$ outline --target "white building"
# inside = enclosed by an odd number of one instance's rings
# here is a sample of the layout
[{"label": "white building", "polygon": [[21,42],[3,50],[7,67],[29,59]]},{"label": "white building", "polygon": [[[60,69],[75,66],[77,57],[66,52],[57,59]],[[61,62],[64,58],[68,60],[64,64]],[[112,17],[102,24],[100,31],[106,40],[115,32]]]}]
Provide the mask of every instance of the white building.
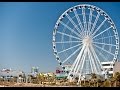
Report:
[{"label": "white building", "polygon": [[39,68],[37,67],[32,67],[31,70],[31,74],[29,75],[31,75],[35,77],[36,77],[39,71]]},{"label": "white building", "polygon": [[3,77],[7,77],[5,78],[10,77],[12,77],[17,76],[18,78],[19,74],[18,75],[19,71],[8,69],[3,69],[1,70],[0,71],[0,76]]},{"label": "white building", "polygon": [[72,65],[68,64],[63,66],[66,68],[64,69],[66,73],[64,74],[67,76],[70,70],[71,66]]},{"label": "white building", "polygon": [[[109,69],[109,75],[113,75],[113,77],[116,72],[120,72],[120,62],[114,62],[116,63],[112,62],[103,62],[101,63],[104,69]],[[110,65],[111,63],[111,67]]]},{"label": "white building", "polygon": [[113,75],[113,70],[114,62],[112,61],[108,61],[110,62],[101,62],[102,66],[104,70],[102,73],[103,74],[107,73],[108,70],[109,75]]}]

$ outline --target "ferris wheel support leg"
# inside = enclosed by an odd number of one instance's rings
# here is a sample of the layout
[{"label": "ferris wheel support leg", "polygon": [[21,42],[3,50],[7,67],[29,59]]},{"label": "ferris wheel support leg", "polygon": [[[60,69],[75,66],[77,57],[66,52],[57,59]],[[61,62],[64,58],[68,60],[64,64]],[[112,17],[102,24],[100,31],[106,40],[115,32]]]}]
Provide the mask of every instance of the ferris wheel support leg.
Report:
[{"label": "ferris wheel support leg", "polygon": [[80,65],[81,67],[84,61],[84,55],[80,60],[80,62],[78,66],[77,67],[76,73],[81,73],[79,71],[80,67]]},{"label": "ferris wheel support leg", "polygon": [[[102,66],[98,57],[95,52],[94,48],[93,48],[91,44],[91,49],[93,53],[96,58],[95,60],[97,60],[96,63],[99,67],[100,64],[99,72],[100,70],[100,75],[101,73]],[[97,62],[98,62],[98,63],[97,64]]]},{"label": "ferris wheel support leg", "polygon": [[95,65],[96,63],[97,72],[99,72],[98,68],[99,70],[98,66],[99,67],[97,60],[98,61],[99,60],[95,52],[94,51],[92,47],[91,49],[94,59]]},{"label": "ferris wheel support leg", "polygon": [[94,70],[93,67],[92,62],[89,55],[90,55],[90,52],[88,47],[88,55],[90,62],[90,67],[93,74]]},{"label": "ferris wheel support leg", "polygon": [[[78,57],[78,60],[74,70],[74,73],[78,74],[76,73],[78,73],[77,70],[79,65],[81,65],[81,63],[83,60],[82,61],[82,56],[80,54]],[[84,53],[84,52],[83,51],[83,53]]]},{"label": "ferris wheel support leg", "polygon": [[83,45],[83,47],[80,52],[77,58],[77,62],[74,69],[74,73],[75,73],[77,68],[79,65],[78,65],[80,61],[81,63],[82,54],[84,53],[85,45]]},{"label": "ferris wheel support leg", "polygon": [[69,73],[67,78],[69,79],[71,76],[70,75],[72,72],[75,65],[77,61],[77,59],[76,59],[71,67],[71,69]]},{"label": "ferris wheel support leg", "polygon": [[78,79],[77,85],[80,85],[81,88],[81,74],[79,72],[79,81]]},{"label": "ferris wheel support leg", "polygon": [[84,49],[85,49],[85,46],[83,46],[81,50],[74,63],[72,66],[70,71],[68,75],[68,79],[72,79],[70,78],[71,76],[69,75],[73,72],[74,75],[75,73],[75,71],[77,67],[79,62],[79,58],[80,58],[82,54]]},{"label": "ferris wheel support leg", "polygon": [[89,51],[89,56],[91,60],[91,62],[93,66],[93,71],[94,69],[93,73],[97,73],[97,71],[94,60],[90,51],[90,48]]},{"label": "ferris wheel support leg", "polygon": [[77,73],[75,71],[77,67],[77,63],[79,62],[79,54],[78,57],[76,60],[77,61],[73,69],[73,72],[76,76]]},{"label": "ferris wheel support leg", "polygon": [[81,61],[79,65],[78,66],[77,70],[76,71],[77,74],[80,68],[81,68],[80,72],[79,72],[81,75],[84,64],[86,55],[87,52],[85,48],[85,50],[82,57],[80,61]]},{"label": "ferris wheel support leg", "polygon": [[[89,48],[86,48],[83,56],[85,56],[83,58],[83,62],[81,63],[82,67],[81,65],[81,70],[79,74],[79,77],[78,82],[80,82],[81,76],[81,75],[83,68],[85,60],[87,53],[87,49]],[[80,66],[80,64],[78,69],[79,71]]]},{"label": "ferris wheel support leg", "polygon": [[80,53],[79,53],[76,59],[76,60],[75,64],[73,68],[73,72],[75,73],[75,71],[80,60],[81,54],[83,51],[83,47]]}]

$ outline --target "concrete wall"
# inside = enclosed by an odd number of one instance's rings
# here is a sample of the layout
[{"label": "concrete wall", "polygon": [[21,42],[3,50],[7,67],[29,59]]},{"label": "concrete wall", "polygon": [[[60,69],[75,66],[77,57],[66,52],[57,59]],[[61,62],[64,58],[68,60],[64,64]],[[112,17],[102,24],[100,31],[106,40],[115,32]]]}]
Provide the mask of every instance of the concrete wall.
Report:
[{"label": "concrete wall", "polygon": [[113,77],[116,72],[120,72],[120,62],[115,62],[115,64],[113,70]]}]

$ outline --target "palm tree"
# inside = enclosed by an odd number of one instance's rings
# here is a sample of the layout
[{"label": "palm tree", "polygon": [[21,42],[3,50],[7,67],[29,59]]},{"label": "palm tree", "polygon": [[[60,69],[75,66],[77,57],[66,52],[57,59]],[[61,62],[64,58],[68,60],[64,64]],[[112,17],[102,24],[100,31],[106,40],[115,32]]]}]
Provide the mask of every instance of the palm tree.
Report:
[{"label": "palm tree", "polygon": [[104,87],[110,87],[111,85],[110,86],[110,82],[107,78],[104,82]]},{"label": "palm tree", "polygon": [[41,84],[43,83],[43,74],[37,74],[38,83]]},{"label": "palm tree", "polygon": [[90,88],[91,86],[91,80],[90,79],[88,80],[89,86]]},{"label": "palm tree", "polygon": [[42,72],[41,79],[41,84],[44,84],[45,80],[45,76]]},{"label": "palm tree", "polygon": [[51,82],[51,78],[49,74],[48,73],[46,77],[47,81],[47,83],[48,81],[50,86]]},{"label": "palm tree", "polygon": [[56,77],[55,73],[53,73],[52,77],[55,84],[56,84]]}]

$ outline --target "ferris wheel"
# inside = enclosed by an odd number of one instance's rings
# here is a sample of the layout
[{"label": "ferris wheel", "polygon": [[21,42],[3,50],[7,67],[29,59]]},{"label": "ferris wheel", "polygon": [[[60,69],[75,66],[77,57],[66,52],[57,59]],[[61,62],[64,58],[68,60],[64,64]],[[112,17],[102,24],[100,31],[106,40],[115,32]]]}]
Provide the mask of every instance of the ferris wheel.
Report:
[{"label": "ferris wheel", "polygon": [[114,23],[110,17],[109,18],[108,14],[101,9],[95,6],[86,4],[80,4],[82,5],[77,5],[68,9],[60,16],[55,25],[53,32],[53,49],[56,59],[63,68],[64,69],[65,69],[64,65],[69,64],[67,63],[71,64],[71,68],[68,75],[68,78],[74,78],[75,76],[79,76],[84,75],[93,73],[101,75],[103,70],[101,63],[102,62],[107,62],[111,61],[115,62],[115,61],[117,58],[119,47],[119,38],[117,30]]}]

